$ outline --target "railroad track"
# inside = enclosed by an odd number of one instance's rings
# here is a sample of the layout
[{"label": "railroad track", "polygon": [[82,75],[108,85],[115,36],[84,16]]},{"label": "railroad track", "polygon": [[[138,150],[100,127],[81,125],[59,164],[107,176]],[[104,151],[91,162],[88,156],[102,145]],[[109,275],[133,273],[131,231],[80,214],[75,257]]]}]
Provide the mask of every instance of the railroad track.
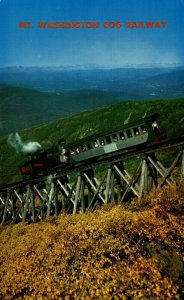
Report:
[{"label": "railroad track", "polygon": [[184,147],[184,136],[175,139],[165,140],[157,144],[153,144],[142,147],[137,147],[136,149],[122,150],[105,155],[99,157],[95,160],[90,161],[90,160],[77,163],[70,165],[67,164],[62,166],[57,166],[51,169],[49,173],[45,175],[41,175],[30,179],[19,181],[13,183],[2,185],[0,187],[0,192],[10,189],[21,187],[31,184],[35,184],[39,182],[44,181],[50,174],[55,178],[60,177],[68,174],[72,172],[83,172],[89,169],[91,169],[101,164],[110,163],[115,163],[119,161],[138,156],[145,156],[153,152],[161,151],[177,147]]},{"label": "railroad track", "polygon": [[[166,182],[170,184],[176,183],[171,173],[182,157],[182,170],[181,172],[184,176],[184,137],[166,140],[158,144],[151,144],[134,149],[125,150],[121,150],[101,156],[95,159],[69,165],[57,166],[50,171],[49,174],[0,186],[0,224],[6,224],[20,222],[35,222],[53,215],[69,212],[74,214],[80,211],[84,212],[95,208],[97,204],[102,205],[113,201],[120,202],[125,201],[134,195],[140,198],[151,190],[153,186],[157,187],[161,186]],[[155,152],[163,151],[176,148],[178,152],[169,168],[165,168],[161,162],[156,157]],[[139,157],[140,163],[133,175],[130,175],[128,170],[124,167],[124,159]],[[105,165],[105,170],[99,179],[95,177],[96,167],[103,164]],[[52,176],[49,182],[48,176]],[[71,172],[73,176],[69,176]]]}]

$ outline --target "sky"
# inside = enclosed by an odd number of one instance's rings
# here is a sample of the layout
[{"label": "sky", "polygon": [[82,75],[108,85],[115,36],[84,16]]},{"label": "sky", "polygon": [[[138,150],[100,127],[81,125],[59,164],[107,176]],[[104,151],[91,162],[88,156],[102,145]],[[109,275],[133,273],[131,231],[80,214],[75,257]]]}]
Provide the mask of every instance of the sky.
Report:
[{"label": "sky", "polygon": [[[35,66],[39,67],[52,66],[75,66],[86,65],[108,67],[121,67],[129,65],[142,64],[148,65],[153,64],[163,64],[184,63],[184,0],[43,0],[0,0],[0,67],[20,66],[25,67]],[[54,22],[58,22],[59,26],[68,22],[79,22],[80,26],[84,21],[84,27],[74,28],[68,28],[64,27],[56,28],[40,28],[37,22],[51,22],[53,27]],[[139,22],[144,25],[149,21],[156,25],[160,24],[160,27],[147,28],[148,27],[137,27]],[[99,28],[86,28],[86,22],[98,22]],[[26,28],[22,27],[22,22],[26,22]],[[115,26],[111,28],[106,26]]]}]

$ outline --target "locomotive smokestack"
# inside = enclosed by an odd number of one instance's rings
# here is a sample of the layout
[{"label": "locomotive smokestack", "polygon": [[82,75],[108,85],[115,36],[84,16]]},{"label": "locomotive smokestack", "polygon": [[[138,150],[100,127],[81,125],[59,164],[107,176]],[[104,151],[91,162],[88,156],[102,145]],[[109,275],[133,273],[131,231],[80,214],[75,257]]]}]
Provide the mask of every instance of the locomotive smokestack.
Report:
[{"label": "locomotive smokestack", "polygon": [[10,134],[8,138],[8,143],[14,148],[15,148],[17,153],[29,154],[33,154],[41,150],[42,147],[41,146],[38,142],[33,142],[23,143],[21,138],[19,134],[17,133],[13,134]]}]

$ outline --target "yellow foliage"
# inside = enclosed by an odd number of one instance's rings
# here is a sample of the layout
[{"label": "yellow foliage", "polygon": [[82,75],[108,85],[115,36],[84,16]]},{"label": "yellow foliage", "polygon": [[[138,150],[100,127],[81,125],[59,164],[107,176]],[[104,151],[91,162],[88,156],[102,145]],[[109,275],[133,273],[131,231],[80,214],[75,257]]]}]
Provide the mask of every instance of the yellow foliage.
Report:
[{"label": "yellow foliage", "polygon": [[0,228],[0,299],[6,300],[15,299],[24,299],[28,300],[43,299],[85,299],[115,299],[136,299],[171,300],[184,298],[183,283],[184,273],[183,269],[184,249],[184,230],[183,203],[184,191],[183,187],[167,186],[152,193],[136,204],[136,200],[128,205],[108,205],[92,213],[80,214],[74,216],[64,215],[53,217],[35,224],[18,224]]}]

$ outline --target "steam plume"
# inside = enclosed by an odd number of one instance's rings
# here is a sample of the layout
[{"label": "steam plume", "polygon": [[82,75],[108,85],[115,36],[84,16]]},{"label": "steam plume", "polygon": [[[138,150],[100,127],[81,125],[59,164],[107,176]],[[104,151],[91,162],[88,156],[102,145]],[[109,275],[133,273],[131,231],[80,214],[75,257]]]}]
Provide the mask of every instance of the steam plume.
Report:
[{"label": "steam plume", "polygon": [[42,149],[41,145],[37,142],[30,142],[26,143],[26,144],[22,142],[21,138],[18,133],[14,133],[16,134],[10,134],[8,138],[8,143],[14,148],[15,148],[17,153],[32,154]]}]

